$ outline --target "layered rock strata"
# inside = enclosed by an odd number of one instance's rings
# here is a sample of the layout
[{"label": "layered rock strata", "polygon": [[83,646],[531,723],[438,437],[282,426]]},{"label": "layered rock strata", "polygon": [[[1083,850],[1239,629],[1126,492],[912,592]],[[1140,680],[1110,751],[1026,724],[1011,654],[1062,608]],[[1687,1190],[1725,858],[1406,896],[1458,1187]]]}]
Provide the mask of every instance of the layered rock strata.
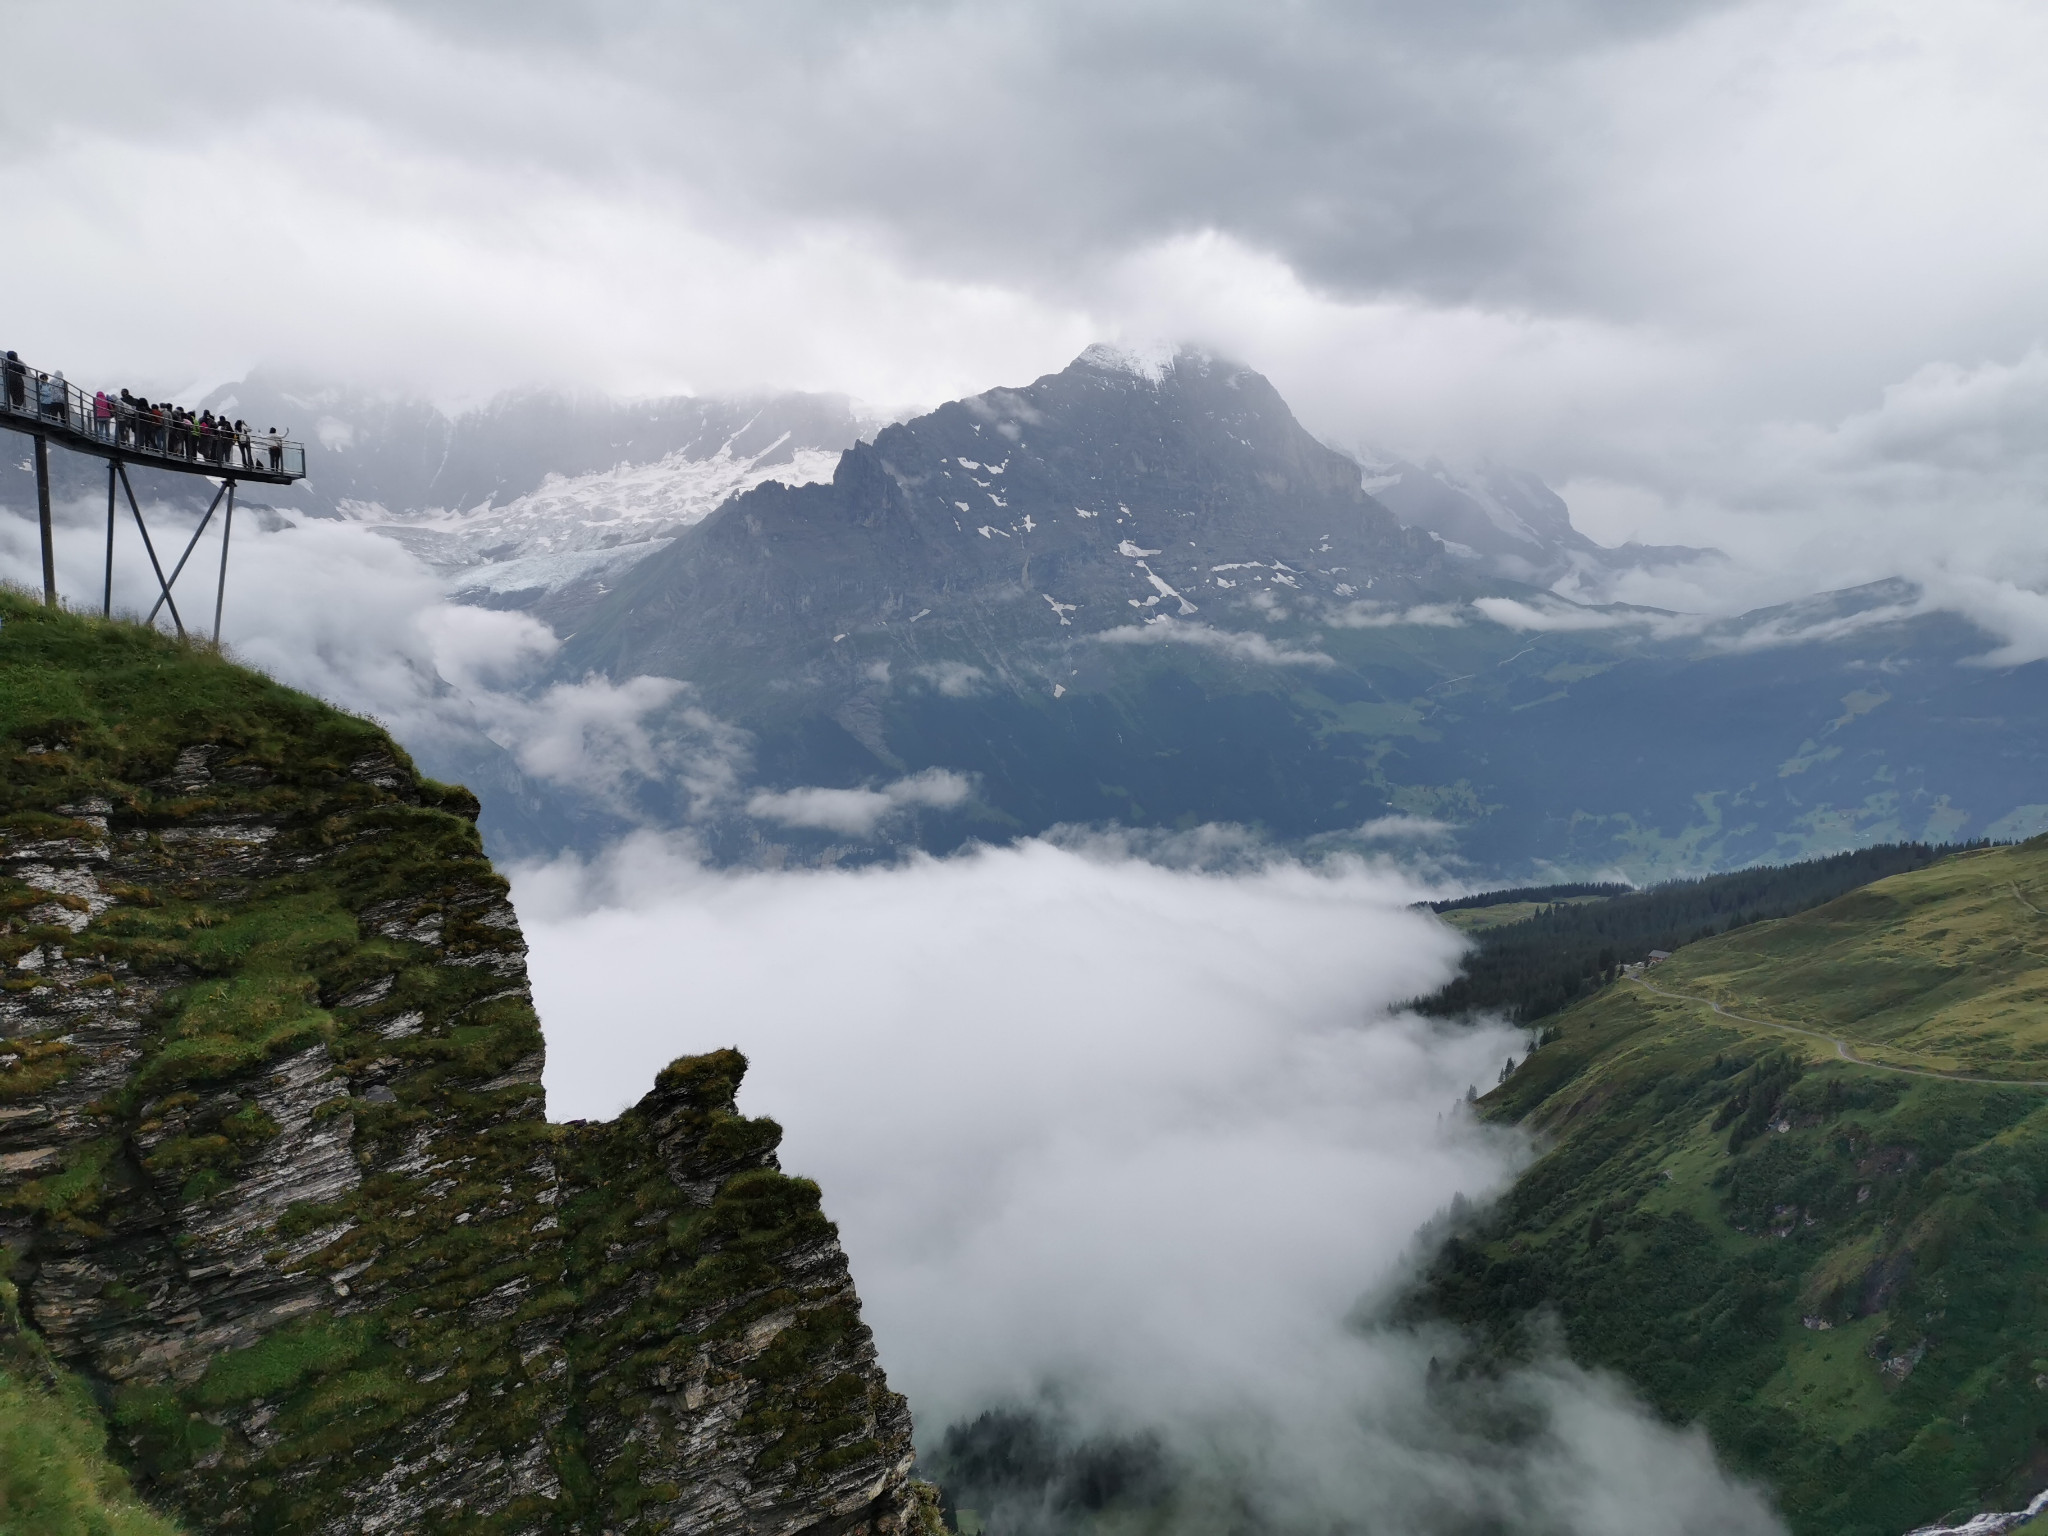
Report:
[{"label": "layered rock strata", "polygon": [[776,1166],[777,1127],[733,1107],[744,1060],[731,1051],[679,1061],[617,1122],[552,1126],[543,1118],[542,1051],[516,918],[476,839],[472,798],[421,778],[378,728],[144,631],[44,613],[0,597],[0,1242],[25,1322],[102,1397],[118,1448],[146,1494],[200,1529],[275,1532],[908,1532],[928,1519],[912,1482],[908,1410],[886,1384],[818,1188]]}]

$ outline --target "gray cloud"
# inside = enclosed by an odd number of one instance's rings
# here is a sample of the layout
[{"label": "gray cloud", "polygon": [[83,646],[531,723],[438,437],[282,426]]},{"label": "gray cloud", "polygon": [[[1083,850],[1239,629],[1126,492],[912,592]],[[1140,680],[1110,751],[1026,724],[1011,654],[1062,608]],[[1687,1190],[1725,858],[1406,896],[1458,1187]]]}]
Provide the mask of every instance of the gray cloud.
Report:
[{"label": "gray cloud", "polygon": [[[356,373],[414,369],[456,388],[560,377],[629,389],[661,381],[835,383],[872,398],[936,398],[1054,366],[1096,333],[1138,327],[1216,338],[1267,369],[1326,426],[1552,442],[1541,470],[1571,468],[1588,441],[1682,428],[1700,408],[1829,420],[1926,363],[2006,356],[2042,334],[2044,222],[2024,187],[2044,112],[2033,86],[2048,42],[2039,14],[2015,0],[1978,0],[1902,14],[1840,0],[1386,4],[790,3],[732,7],[288,4],[247,11],[295,68],[251,72],[226,94],[187,89],[211,62],[211,41],[159,6],[122,2],[82,15],[17,7],[0,23],[13,50],[40,61],[1,105],[0,192],[65,242],[64,263],[8,252],[23,275],[98,298],[26,323],[83,363],[203,373],[294,348]],[[237,302],[186,308],[123,291],[132,272],[212,278]]]},{"label": "gray cloud", "polygon": [[[631,825],[641,820],[640,795],[653,788],[676,814],[695,815],[736,801],[752,768],[748,735],[688,702],[688,685],[668,678],[548,682],[544,666],[561,643],[551,629],[527,615],[454,604],[440,579],[402,546],[358,524],[283,515],[244,504],[233,534],[222,638],[235,659],[387,726],[430,770],[472,777],[482,756],[498,750],[529,778],[573,793],[565,797]],[[61,596],[73,607],[98,612],[105,549],[103,504],[58,505],[56,552]],[[217,518],[174,591],[189,629],[210,634],[221,525]],[[157,592],[139,537],[124,517],[117,531],[114,594],[115,611],[140,617]],[[0,580],[40,589],[37,526],[26,518],[0,516]],[[190,508],[151,500],[149,480],[136,478],[160,553],[182,548],[198,518]]]},{"label": "gray cloud", "polygon": [[[1569,289],[1581,263],[1547,240],[1578,179],[1559,150],[1576,146],[1561,125],[1573,66],[1730,7],[1714,0],[1634,6],[1601,3],[1336,5],[1004,3],[835,6],[814,1],[752,7],[747,19],[619,4],[521,11],[509,31],[562,65],[632,82],[667,110],[662,167],[727,208],[823,215],[880,227],[912,258],[1011,276],[1216,227],[1277,253],[1314,282],[1356,292],[1395,286],[1462,301],[1478,293]],[[434,9],[442,35],[469,49],[505,51],[506,10],[462,5]],[[599,167],[629,149],[606,145]],[[746,153],[731,154],[736,123]]]},{"label": "gray cloud", "polygon": [[[1146,622],[1119,626],[1095,634],[1091,638],[1100,643],[1126,646],[1135,645],[1181,644],[1214,651],[1257,664],[1320,667],[1333,667],[1336,661],[1324,652],[1299,650],[1273,641],[1261,633],[1222,630],[1197,622],[1187,622],[1164,614]],[[1260,591],[1255,598],[1269,595]]]}]

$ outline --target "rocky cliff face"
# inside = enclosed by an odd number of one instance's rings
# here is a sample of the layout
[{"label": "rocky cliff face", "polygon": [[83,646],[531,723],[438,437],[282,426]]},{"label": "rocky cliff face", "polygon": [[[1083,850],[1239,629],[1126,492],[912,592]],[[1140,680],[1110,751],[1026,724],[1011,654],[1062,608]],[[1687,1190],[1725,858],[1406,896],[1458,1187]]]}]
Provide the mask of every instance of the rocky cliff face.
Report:
[{"label": "rocky cliff face", "polygon": [[146,1493],[199,1529],[277,1531],[905,1533],[928,1519],[911,1481],[908,1410],[887,1388],[818,1188],[777,1168],[778,1128],[733,1108],[744,1060],[732,1051],[679,1061],[617,1122],[552,1127],[542,1116],[542,1046],[506,888],[479,851],[468,794],[421,780],[377,728],[141,630],[50,615],[0,596],[0,1238],[25,1322],[102,1398],[118,1449]]}]

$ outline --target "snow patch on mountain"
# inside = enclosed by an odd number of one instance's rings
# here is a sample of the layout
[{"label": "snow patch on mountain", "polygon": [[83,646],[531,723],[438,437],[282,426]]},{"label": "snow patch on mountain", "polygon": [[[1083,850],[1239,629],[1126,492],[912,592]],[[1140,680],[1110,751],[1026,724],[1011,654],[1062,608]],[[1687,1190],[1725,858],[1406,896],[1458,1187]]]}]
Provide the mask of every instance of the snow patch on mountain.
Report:
[{"label": "snow patch on mountain", "polygon": [[490,502],[459,512],[440,509],[394,514],[378,506],[350,505],[346,510],[446,574],[458,589],[503,592],[557,587],[611,570],[621,570],[663,547],[680,531],[701,521],[732,496],[773,479],[792,486],[829,481],[840,459],[839,449],[787,448],[787,434],[755,454],[736,454],[729,442],[709,457],[693,458],[681,451],[641,464],[622,463],[608,470],[572,476],[549,474],[538,489],[497,506]]},{"label": "snow patch on mountain", "polygon": [[1137,645],[1179,643],[1223,653],[1238,659],[1268,665],[1285,666],[1334,667],[1337,661],[1325,652],[1302,650],[1273,642],[1262,634],[1221,630],[1199,623],[1190,623],[1162,614],[1141,623],[1122,625],[1091,636],[1092,640],[1111,645]]},{"label": "snow patch on mountain", "polygon": [[1154,385],[1161,384],[1183,349],[1176,344],[1157,340],[1135,342],[1097,343],[1086,348],[1080,358],[1080,362],[1105,371],[1125,373]]}]

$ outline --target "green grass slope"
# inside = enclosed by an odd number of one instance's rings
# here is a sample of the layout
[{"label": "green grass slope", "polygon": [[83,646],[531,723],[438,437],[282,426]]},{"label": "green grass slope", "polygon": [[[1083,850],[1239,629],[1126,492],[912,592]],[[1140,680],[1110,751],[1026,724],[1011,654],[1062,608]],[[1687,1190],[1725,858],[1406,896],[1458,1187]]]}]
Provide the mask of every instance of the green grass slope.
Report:
[{"label": "green grass slope", "polygon": [[1558,1033],[1481,1104],[1485,1114],[1535,1131],[1543,1154],[1494,1212],[1444,1248],[1426,1279],[1417,1310],[1477,1325],[1507,1352],[1536,1348],[1552,1317],[1575,1358],[1621,1371],[1673,1419],[1703,1421],[1728,1459],[1773,1484],[1795,1532],[1887,1536],[1947,1515],[2015,1506],[2048,1482],[2048,1092],[2042,1002],[2048,990],[2048,841],[1964,853],[1869,886],[1795,917],[1752,925],[1688,946],[1641,978],[1617,981],[1557,1017]]},{"label": "green grass slope", "polygon": [[0,1279],[0,1536],[175,1536],[179,1528],[137,1501],[125,1475],[108,1456],[106,1427],[81,1383],[53,1364],[32,1335],[20,1326],[12,1285]]}]

